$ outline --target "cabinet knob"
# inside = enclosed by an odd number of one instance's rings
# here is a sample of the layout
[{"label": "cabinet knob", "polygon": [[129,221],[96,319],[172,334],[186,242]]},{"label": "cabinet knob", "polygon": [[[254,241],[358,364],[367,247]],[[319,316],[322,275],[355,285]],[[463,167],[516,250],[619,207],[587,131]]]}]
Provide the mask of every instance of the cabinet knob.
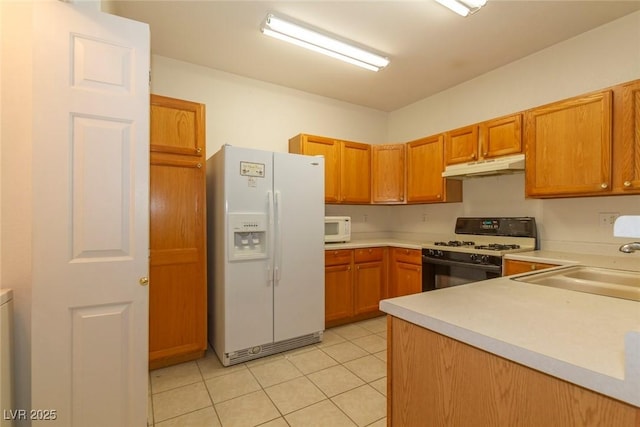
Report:
[{"label": "cabinet knob", "polygon": [[531,264],[531,270],[536,270],[536,265],[535,264]]},{"label": "cabinet knob", "polygon": [[488,151],[487,153],[486,151],[482,153],[483,157],[486,157],[488,155]]},{"label": "cabinet knob", "polygon": [[601,183],[600,187],[603,189],[607,189],[608,187],[608,183],[604,182],[602,183]]},{"label": "cabinet knob", "polygon": [[627,180],[628,181],[624,181],[623,185],[625,186],[623,187],[631,187],[631,182]]},{"label": "cabinet knob", "polygon": [[143,277],[139,278],[139,284],[142,286],[147,286],[149,284],[149,280],[148,277]]},{"label": "cabinet knob", "polygon": [[197,147],[199,148],[196,148],[196,153],[199,154],[202,152],[202,148],[201,147]]},{"label": "cabinet knob", "polygon": [[441,199],[442,198],[441,194],[437,194],[436,197],[437,199]]},{"label": "cabinet knob", "polygon": [[196,167],[199,169],[202,168],[202,164],[201,163],[197,163]]},{"label": "cabinet knob", "polygon": [[334,253],[334,256],[336,256],[338,255],[338,251],[334,251],[333,255]]},{"label": "cabinet knob", "polygon": [[476,155],[475,153],[471,155],[471,159],[474,159],[475,160],[477,156]]}]

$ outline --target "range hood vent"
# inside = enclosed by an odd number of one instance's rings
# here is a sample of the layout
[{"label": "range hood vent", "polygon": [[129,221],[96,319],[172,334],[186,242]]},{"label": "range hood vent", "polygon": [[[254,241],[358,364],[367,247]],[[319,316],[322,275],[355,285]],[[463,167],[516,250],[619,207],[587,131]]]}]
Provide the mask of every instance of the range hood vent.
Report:
[{"label": "range hood vent", "polygon": [[447,166],[442,174],[443,177],[453,179],[463,179],[475,177],[487,176],[523,172],[525,167],[525,159],[524,154],[519,154],[515,155],[466,163]]}]

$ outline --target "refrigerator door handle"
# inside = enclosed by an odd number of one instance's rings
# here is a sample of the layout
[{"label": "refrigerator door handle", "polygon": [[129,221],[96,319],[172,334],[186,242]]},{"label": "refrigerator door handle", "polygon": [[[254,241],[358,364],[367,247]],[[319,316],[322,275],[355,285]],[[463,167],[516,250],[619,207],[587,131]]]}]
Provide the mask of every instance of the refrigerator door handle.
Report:
[{"label": "refrigerator door handle", "polygon": [[[274,196],[272,191],[267,191],[268,205],[268,245],[267,252],[274,251],[273,237],[274,225]],[[267,264],[267,281],[268,285],[272,284],[274,279],[274,273],[272,269],[273,261],[271,258]]]},{"label": "refrigerator door handle", "polygon": [[280,191],[275,191],[275,206],[276,210],[275,223],[275,236],[274,259],[274,265],[275,263],[274,272],[275,279],[276,284],[280,280],[281,276],[282,260],[282,204],[281,195]]}]

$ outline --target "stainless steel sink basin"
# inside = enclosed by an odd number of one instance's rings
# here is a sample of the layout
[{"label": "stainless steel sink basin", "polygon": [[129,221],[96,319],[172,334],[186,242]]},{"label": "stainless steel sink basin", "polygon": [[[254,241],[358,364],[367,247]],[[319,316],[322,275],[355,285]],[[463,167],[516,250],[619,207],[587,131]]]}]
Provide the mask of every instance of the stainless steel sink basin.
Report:
[{"label": "stainless steel sink basin", "polygon": [[640,272],[581,266],[574,266],[565,268],[556,269],[519,276],[512,279],[517,281],[583,292],[636,301],[640,301]]}]

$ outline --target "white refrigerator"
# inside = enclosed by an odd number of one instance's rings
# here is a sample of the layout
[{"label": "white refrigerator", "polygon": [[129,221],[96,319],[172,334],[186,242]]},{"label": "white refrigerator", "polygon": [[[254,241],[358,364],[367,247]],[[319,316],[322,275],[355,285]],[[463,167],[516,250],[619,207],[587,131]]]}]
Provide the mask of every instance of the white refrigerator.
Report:
[{"label": "white refrigerator", "polygon": [[207,161],[208,269],[208,340],[224,366],[235,364],[321,341],[324,328],[324,158],[285,153],[271,152],[225,145]]}]

